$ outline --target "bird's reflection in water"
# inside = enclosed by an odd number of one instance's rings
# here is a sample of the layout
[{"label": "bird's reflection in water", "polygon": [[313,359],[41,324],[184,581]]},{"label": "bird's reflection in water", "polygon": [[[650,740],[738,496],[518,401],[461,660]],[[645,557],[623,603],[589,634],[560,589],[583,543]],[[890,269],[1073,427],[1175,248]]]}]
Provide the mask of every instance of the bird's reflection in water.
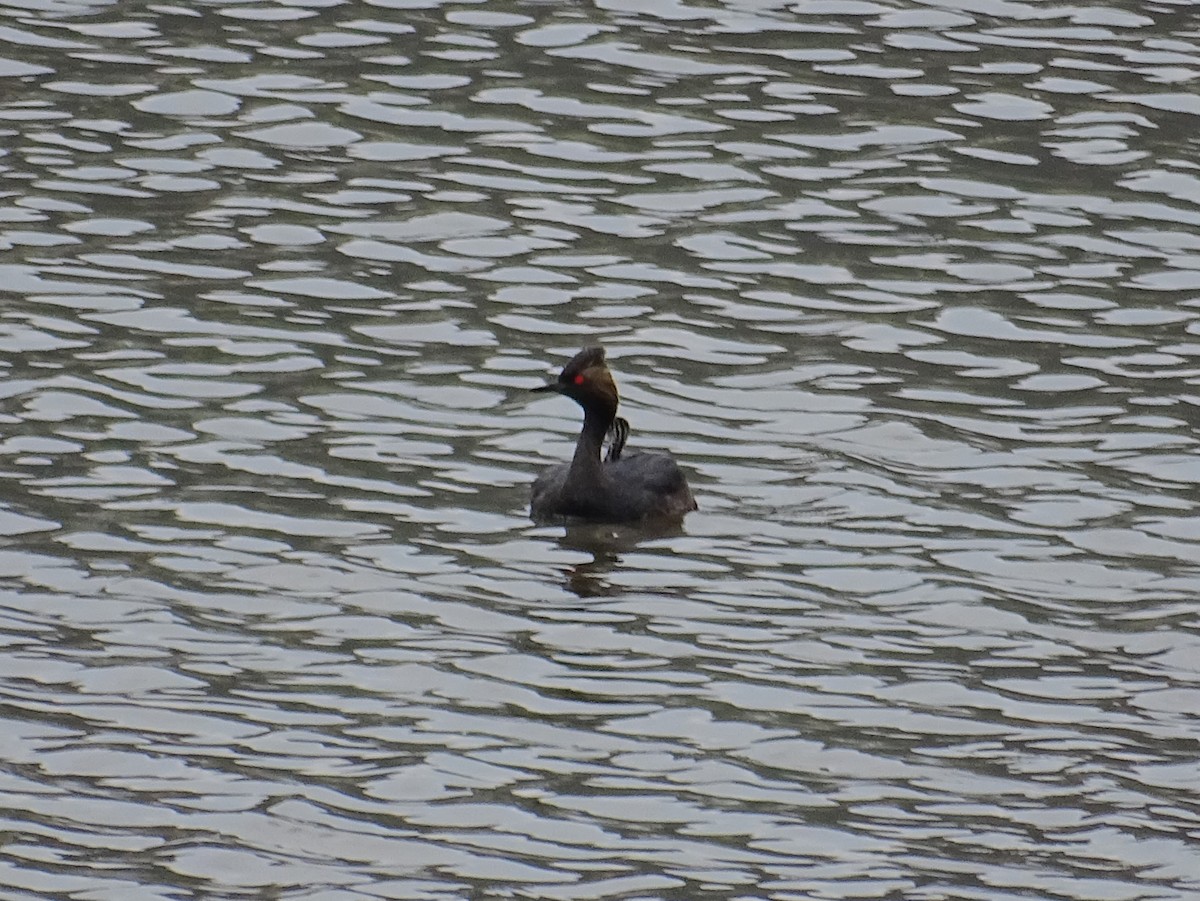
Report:
[{"label": "bird's reflection in water", "polygon": [[558,543],[562,548],[592,554],[592,560],[565,569],[567,588],[581,598],[611,596],[624,590],[611,586],[605,577],[620,565],[622,554],[633,550],[643,544],[657,539],[685,535],[682,522],[676,519],[662,522],[647,522],[635,524],[610,524],[570,523]]}]

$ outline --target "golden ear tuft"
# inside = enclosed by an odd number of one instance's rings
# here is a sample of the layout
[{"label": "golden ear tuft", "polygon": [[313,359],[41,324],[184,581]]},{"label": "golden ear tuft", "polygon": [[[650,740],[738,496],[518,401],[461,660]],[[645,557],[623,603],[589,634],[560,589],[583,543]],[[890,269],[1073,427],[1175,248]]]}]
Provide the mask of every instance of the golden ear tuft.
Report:
[{"label": "golden ear tuft", "polygon": [[611,396],[615,401],[618,397],[618,391],[614,380],[607,366],[601,365],[587,370],[585,374],[588,383],[598,391]]}]

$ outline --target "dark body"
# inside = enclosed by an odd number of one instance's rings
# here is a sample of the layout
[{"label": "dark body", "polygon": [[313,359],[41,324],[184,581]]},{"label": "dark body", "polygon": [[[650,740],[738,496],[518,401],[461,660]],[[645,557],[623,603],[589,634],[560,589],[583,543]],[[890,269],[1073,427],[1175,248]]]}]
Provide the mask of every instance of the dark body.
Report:
[{"label": "dark body", "polygon": [[541,473],[533,485],[531,501],[531,515],[539,520],[557,517],[571,517],[597,522],[627,522],[641,519],[678,517],[697,508],[683,472],[673,458],[664,454],[633,452],[615,461],[597,462],[598,475],[585,481],[571,476],[573,463],[559,464]]}]

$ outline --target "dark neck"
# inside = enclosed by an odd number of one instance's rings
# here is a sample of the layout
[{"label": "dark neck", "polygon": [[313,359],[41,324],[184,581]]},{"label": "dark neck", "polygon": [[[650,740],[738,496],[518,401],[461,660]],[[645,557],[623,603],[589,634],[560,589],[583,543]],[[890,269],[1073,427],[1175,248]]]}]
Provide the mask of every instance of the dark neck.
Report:
[{"label": "dark neck", "polygon": [[583,427],[578,440],[570,468],[569,479],[575,486],[583,487],[587,485],[598,484],[602,481],[601,452],[604,439],[614,420],[615,411],[586,408]]}]

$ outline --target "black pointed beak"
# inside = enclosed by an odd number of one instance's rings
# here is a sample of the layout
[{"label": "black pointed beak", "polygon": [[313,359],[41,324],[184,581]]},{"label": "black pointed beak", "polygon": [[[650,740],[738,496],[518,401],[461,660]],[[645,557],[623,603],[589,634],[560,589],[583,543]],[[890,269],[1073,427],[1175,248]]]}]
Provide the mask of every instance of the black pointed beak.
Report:
[{"label": "black pointed beak", "polygon": [[534,393],[545,393],[549,392],[560,393],[560,386],[556,383],[551,383],[545,385],[536,387],[530,390]]}]

